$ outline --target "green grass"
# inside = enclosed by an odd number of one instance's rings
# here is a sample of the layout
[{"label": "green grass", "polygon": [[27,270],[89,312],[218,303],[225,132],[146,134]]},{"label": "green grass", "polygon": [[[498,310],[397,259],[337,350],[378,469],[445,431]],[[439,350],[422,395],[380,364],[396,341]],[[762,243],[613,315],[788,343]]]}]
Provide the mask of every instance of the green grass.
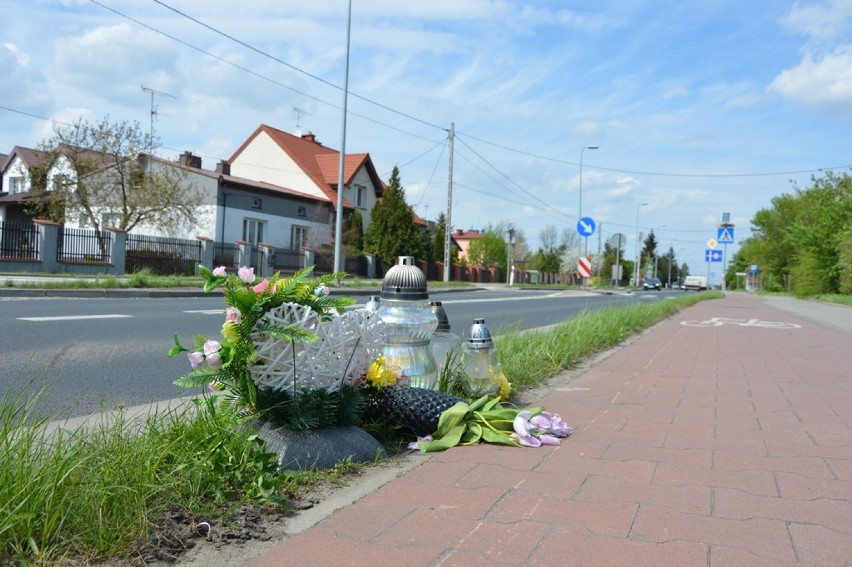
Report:
[{"label": "green grass", "polygon": [[820,295],[813,298],[818,301],[829,303],[841,304],[843,305],[852,306],[852,295],[842,295],[835,294],[831,295]]},{"label": "green grass", "polygon": [[[344,461],[332,470],[275,473],[276,457],[268,453],[250,428],[238,426],[232,415],[221,413],[202,399],[201,408],[191,405],[138,417],[115,411],[111,420],[73,429],[56,429],[49,417],[39,417],[36,411],[45,392],[32,382],[9,387],[0,400],[0,564],[57,565],[72,557],[74,561],[123,558],[146,544],[165,511],[180,510],[195,518],[201,515],[224,517],[233,507],[245,502],[286,509],[287,499],[320,484],[345,482],[346,477],[364,466]],[[503,370],[518,390],[535,385],[700,300],[722,297],[718,292],[704,292],[644,305],[613,308],[584,313],[577,318],[542,332],[511,331],[495,338]]]},{"label": "green grass", "polygon": [[168,288],[185,287],[200,288],[202,284],[201,278],[175,275],[165,276],[152,275],[149,271],[143,270],[119,278],[113,275],[98,275],[83,279],[78,276],[59,275],[50,281],[26,282],[16,282],[10,279],[4,280],[3,286],[26,289],[114,289],[137,288]]}]

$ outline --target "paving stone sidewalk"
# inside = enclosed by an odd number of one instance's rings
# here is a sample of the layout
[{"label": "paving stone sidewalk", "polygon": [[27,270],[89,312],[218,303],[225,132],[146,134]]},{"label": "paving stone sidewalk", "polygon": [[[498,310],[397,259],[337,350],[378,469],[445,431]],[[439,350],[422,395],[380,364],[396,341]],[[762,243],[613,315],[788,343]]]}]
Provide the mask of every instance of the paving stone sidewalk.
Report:
[{"label": "paving stone sidewalk", "polygon": [[567,566],[852,566],[852,335],[772,307],[763,297],[730,293],[725,299],[703,302],[662,323],[569,382],[567,375],[557,378],[539,402],[577,429],[561,446],[533,449],[483,445],[457,448],[435,455],[413,470],[246,563],[253,567],[293,565],[434,566],[526,565]]}]

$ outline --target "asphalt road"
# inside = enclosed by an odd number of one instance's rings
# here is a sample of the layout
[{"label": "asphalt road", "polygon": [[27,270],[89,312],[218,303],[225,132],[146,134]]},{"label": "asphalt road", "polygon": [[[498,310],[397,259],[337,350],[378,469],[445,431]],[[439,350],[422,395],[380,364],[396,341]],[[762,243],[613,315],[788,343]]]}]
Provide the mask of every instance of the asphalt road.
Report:
[{"label": "asphalt road", "polygon": [[[184,355],[169,359],[166,355],[177,333],[186,347],[190,346],[195,336],[218,337],[223,318],[222,295],[213,294],[204,297],[160,298],[0,298],[0,393],[15,390],[32,380],[28,395],[43,384],[48,389],[39,403],[40,410],[61,417],[72,417],[124,405],[128,407],[187,395],[191,392],[173,385],[174,380],[190,369]],[[465,337],[474,318],[483,317],[494,335],[508,329],[523,329],[550,325],[569,319],[584,310],[637,301],[654,301],[678,292],[643,292],[626,295],[608,295],[574,292],[528,291],[500,289],[484,291],[458,291],[432,294],[430,299],[442,301],[455,333]],[[368,298],[361,295],[358,299],[362,305]]]}]

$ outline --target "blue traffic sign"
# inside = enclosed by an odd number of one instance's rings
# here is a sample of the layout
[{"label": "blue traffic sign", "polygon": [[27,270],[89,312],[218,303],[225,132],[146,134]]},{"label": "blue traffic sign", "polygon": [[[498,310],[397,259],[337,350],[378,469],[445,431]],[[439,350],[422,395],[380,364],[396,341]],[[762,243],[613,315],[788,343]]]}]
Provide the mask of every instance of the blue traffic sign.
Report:
[{"label": "blue traffic sign", "polygon": [[595,231],[596,227],[596,223],[592,218],[588,217],[583,217],[578,221],[577,226],[577,230],[580,236],[587,237],[591,236]]},{"label": "blue traffic sign", "polygon": [[722,262],[723,256],[723,251],[714,249],[706,249],[705,252],[705,262]]},{"label": "blue traffic sign", "polygon": [[727,243],[734,243],[734,228],[729,226],[727,227],[719,227],[717,234],[717,241],[724,244]]}]

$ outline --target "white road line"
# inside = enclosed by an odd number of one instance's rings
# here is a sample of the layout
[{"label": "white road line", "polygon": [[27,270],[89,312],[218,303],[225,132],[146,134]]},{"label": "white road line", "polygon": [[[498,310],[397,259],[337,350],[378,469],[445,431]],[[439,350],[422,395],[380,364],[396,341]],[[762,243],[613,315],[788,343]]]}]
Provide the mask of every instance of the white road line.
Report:
[{"label": "white road line", "polygon": [[225,311],[222,309],[209,309],[207,310],[186,310],[182,312],[187,313],[198,314],[213,315],[223,315]]},{"label": "white road line", "polygon": [[39,322],[50,321],[86,320],[93,319],[129,318],[133,318],[131,315],[113,314],[106,314],[102,315],[90,315],[68,316],[37,317],[19,317],[18,320]]}]

